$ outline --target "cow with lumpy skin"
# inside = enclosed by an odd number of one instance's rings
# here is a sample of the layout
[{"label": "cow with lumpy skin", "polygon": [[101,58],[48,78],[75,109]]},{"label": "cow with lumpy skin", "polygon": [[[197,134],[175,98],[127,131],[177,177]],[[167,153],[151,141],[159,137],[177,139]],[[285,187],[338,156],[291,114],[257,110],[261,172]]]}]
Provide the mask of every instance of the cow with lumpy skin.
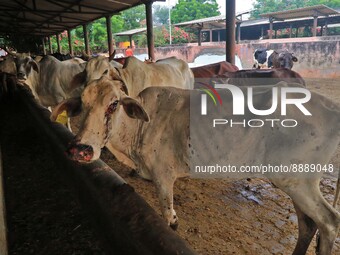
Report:
[{"label": "cow with lumpy skin", "polygon": [[[71,159],[81,162],[89,163],[100,158],[101,149],[105,146],[123,163],[134,167],[141,176],[154,182],[164,218],[170,226],[176,227],[178,219],[173,205],[173,185],[177,178],[188,176],[191,156],[210,158],[213,148],[226,148],[219,151],[219,156],[240,165],[244,164],[244,160],[257,164],[279,164],[283,165],[313,163],[327,164],[337,148],[340,140],[340,106],[321,95],[313,92],[311,98],[304,106],[313,114],[313,118],[308,118],[295,108],[290,108],[287,114],[298,121],[300,127],[283,129],[266,126],[262,128],[242,128],[232,129],[228,128],[216,129],[219,134],[210,137],[197,147],[192,147],[190,128],[190,99],[201,98],[201,92],[197,90],[192,91],[169,87],[149,87],[140,92],[135,99],[126,95],[123,88],[104,75],[101,79],[92,81],[84,90],[81,97],[67,100],[60,104],[71,113],[83,111],[83,121],[78,133],[68,148],[67,153]],[[291,197],[298,217],[299,236],[293,255],[305,254],[316,231],[319,230],[320,238],[319,255],[330,255],[340,226],[340,215],[322,196],[318,185],[323,173],[315,172],[307,177],[300,177],[284,174],[266,175],[272,182]],[[272,87],[258,87],[258,93],[254,94],[254,101],[259,102],[261,110],[272,102]],[[216,116],[229,116],[233,99],[228,91],[218,90],[229,98],[223,102],[223,108],[215,112]],[[196,127],[205,133],[210,123],[201,123]],[[281,89],[293,86],[283,82],[275,86]],[[281,115],[275,112],[270,118],[279,119]],[[208,101],[208,108],[213,109],[215,103]],[[247,88],[237,88],[243,91]]]}]

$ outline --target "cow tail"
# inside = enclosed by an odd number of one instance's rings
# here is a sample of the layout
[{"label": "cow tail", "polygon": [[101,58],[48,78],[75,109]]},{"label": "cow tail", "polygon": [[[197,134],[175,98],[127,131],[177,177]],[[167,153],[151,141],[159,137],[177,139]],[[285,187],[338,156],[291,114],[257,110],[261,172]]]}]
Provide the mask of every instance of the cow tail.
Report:
[{"label": "cow tail", "polygon": [[340,192],[340,169],[337,171],[339,171],[338,176],[336,187],[336,191],[333,203],[333,206],[336,210],[337,203],[339,198]]}]

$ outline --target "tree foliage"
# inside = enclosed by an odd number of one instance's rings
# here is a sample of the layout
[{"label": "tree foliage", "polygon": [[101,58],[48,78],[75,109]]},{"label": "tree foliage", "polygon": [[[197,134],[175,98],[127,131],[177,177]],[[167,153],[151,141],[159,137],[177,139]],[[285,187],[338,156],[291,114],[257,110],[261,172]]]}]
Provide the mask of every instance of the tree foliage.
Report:
[{"label": "tree foliage", "polygon": [[260,14],[262,14],[270,12],[275,12],[283,10],[288,10],[292,9],[299,8],[316,5],[323,4],[329,7],[334,8],[340,8],[340,0],[256,0],[256,1],[253,6],[254,8],[251,14],[252,18],[260,18]]},{"label": "tree foliage", "polygon": [[155,25],[167,25],[169,22],[169,8],[165,6],[158,5],[154,5],[153,10],[153,18]]},{"label": "tree foliage", "polygon": [[171,12],[171,16],[172,24],[203,18],[211,17],[220,15],[219,8],[218,4],[217,4],[216,0],[179,0],[177,4],[172,8]]}]

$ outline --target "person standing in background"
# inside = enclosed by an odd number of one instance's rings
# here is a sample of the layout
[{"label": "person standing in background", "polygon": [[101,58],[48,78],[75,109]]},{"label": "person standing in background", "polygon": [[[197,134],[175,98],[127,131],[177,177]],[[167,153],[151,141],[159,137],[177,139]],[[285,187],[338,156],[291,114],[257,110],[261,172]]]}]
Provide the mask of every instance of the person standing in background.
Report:
[{"label": "person standing in background", "polygon": [[128,46],[125,52],[125,55],[126,57],[133,56],[133,49],[132,51],[131,46]]}]

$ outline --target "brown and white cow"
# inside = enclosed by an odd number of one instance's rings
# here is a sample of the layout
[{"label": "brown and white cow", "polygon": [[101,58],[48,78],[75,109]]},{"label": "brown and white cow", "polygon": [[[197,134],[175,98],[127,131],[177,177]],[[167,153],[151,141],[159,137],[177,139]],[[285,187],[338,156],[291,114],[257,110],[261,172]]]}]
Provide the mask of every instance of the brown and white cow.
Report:
[{"label": "brown and white cow", "polygon": [[115,80],[118,80],[124,83],[128,91],[129,95],[135,96],[146,87],[153,86],[172,86],[182,88],[193,88],[194,80],[193,74],[188,65],[185,61],[173,57],[159,60],[155,63],[148,64],[139,60],[135,57],[128,57],[125,61],[124,66],[120,69],[120,64],[114,61],[109,61],[109,59],[102,56],[98,56],[89,60],[84,71],[75,76],[72,82],[73,86],[79,87],[99,78],[103,75],[110,77]]},{"label": "brown and white cow", "polygon": [[[218,146],[225,143],[229,145],[220,154],[231,162],[242,163],[245,158],[253,162],[266,164],[276,162],[283,165],[313,163],[327,164],[340,142],[340,107],[321,95],[313,92],[309,102],[303,105],[313,114],[313,118],[307,118],[297,109],[293,107],[288,111],[289,117],[298,120],[300,128],[273,128],[269,126],[253,129],[220,129],[221,135],[213,136],[200,147],[192,148],[189,131],[190,98],[201,98],[201,92],[180,89],[172,87],[150,87],[143,90],[135,99],[126,95],[121,87],[105,76],[100,79],[92,82],[84,90],[81,98],[70,99],[60,104],[60,108],[69,108],[69,111],[82,109],[85,117],[83,124],[67,152],[71,159],[82,162],[91,162],[99,158],[101,149],[105,146],[121,161],[129,165],[134,165],[141,176],[154,182],[158,195],[162,213],[168,224],[174,227],[177,223],[177,217],[173,207],[173,185],[177,178],[188,176],[191,154],[200,155],[209,158],[210,146]],[[303,178],[285,174],[277,174],[268,176],[273,183],[291,197],[298,216],[299,238],[293,254],[305,254],[317,228],[320,234],[320,255],[329,255],[340,226],[340,214],[325,200],[320,192],[319,184],[322,173],[315,172],[308,177]],[[272,102],[270,87],[261,87],[254,100],[266,104]],[[218,113],[222,116],[229,115],[233,103],[231,99],[224,102],[223,107]],[[287,82],[275,85],[279,88],[288,88]],[[201,123],[202,134],[206,133],[207,124]],[[280,118],[279,113],[274,113],[272,118]],[[212,101],[210,107],[214,107]]]}]

